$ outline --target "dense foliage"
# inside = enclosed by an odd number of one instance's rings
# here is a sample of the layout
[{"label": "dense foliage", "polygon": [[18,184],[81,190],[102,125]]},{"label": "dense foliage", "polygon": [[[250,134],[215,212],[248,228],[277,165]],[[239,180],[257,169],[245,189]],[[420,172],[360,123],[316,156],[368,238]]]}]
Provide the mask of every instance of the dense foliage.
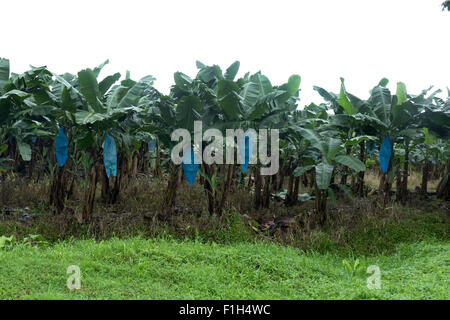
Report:
[{"label": "dense foliage", "polygon": [[[185,128],[194,134],[194,121],[202,121],[202,129],[216,128],[225,136],[225,129],[279,129],[280,171],[272,176],[262,176],[259,169],[263,166],[260,159],[245,172],[238,164],[201,164],[196,181],[204,187],[210,214],[221,214],[223,209],[231,206],[228,194],[239,187],[253,199],[255,208],[268,207],[274,195],[283,194],[286,205],[295,205],[299,200],[299,183],[313,187],[317,221],[322,224],[327,221],[327,198],[334,202],[337,197],[366,197],[368,192],[364,182],[365,169],[380,167],[379,159],[385,161],[378,192],[378,201],[383,207],[390,201],[392,184],[397,183],[396,200],[404,204],[409,200],[408,177],[411,166],[423,170],[421,194],[426,194],[429,173],[432,167],[436,168],[441,180],[437,192],[440,198],[449,198],[449,184],[450,89],[446,101],[436,96],[440,91],[429,88],[416,95],[408,93],[404,83],[398,82],[395,94],[387,88],[388,80],[383,79],[373,87],[366,101],[347,92],[342,78],[340,93],[333,93],[319,87],[313,87],[324,99],[326,103],[312,104],[299,108],[300,75],[292,75],[283,85],[275,86],[260,72],[236,79],[240,64],[235,62],[223,72],[218,65],[207,66],[197,61],[198,73],[194,79],[180,72],[174,74],[174,84],[166,96],[153,87],[154,77],[147,76],[137,81],[131,79],[128,71],[124,79],[118,73],[99,78],[101,70],[108,61],[95,68],[82,70],[76,74],[56,74],[43,67],[34,67],[21,74],[10,73],[8,60],[0,58],[0,170],[3,177],[9,169],[38,180],[43,173],[51,177],[52,185],[48,198],[56,213],[62,212],[75,187],[83,188],[85,195],[82,222],[90,221],[96,199],[97,184],[101,185],[101,199],[108,203],[115,203],[120,195],[121,185],[139,172],[150,172],[154,175],[167,177],[167,189],[159,216],[163,218],[175,214],[176,197],[183,167],[170,161],[170,151],[177,142],[170,139],[174,129]],[[109,166],[117,161],[117,173]],[[117,150],[117,156],[111,157],[110,150]],[[75,183],[80,179],[86,181],[86,185]],[[60,153],[68,149],[67,156]]]},{"label": "dense foliage", "polygon": [[442,8],[443,10],[448,9],[446,10],[450,11],[450,0],[447,0],[442,3]]}]

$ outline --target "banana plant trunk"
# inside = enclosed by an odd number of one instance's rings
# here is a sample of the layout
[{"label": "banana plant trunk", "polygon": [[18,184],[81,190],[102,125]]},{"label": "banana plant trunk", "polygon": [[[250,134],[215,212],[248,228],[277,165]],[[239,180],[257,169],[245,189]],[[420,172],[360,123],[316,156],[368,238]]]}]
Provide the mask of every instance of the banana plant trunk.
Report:
[{"label": "banana plant trunk", "polygon": [[[362,198],[363,196],[364,198],[364,185],[365,171],[358,172],[355,190],[357,195]],[[366,152],[365,143],[363,140],[360,145],[360,149],[359,160],[364,163],[365,163],[365,154]]]},{"label": "banana plant trunk", "polygon": [[277,190],[275,191],[277,191],[281,190],[284,186],[284,181],[286,173],[286,168],[289,167],[290,167],[290,161],[287,163],[284,161],[282,165],[280,170],[279,171],[279,176]]},{"label": "banana plant trunk", "polygon": [[65,166],[61,167],[57,167],[52,183],[51,187],[50,196],[50,204],[54,206],[56,214],[60,214],[64,210],[66,194],[66,187],[65,170]]},{"label": "banana plant trunk", "polygon": [[[60,214],[64,209],[65,205],[65,201],[68,194],[68,190],[66,184],[67,184],[66,169],[71,163],[70,157],[66,162],[64,166],[62,167],[57,166],[54,174],[50,192],[50,204],[54,206],[56,214]],[[56,160],[56,155],[54,149],[55,148],[51,148],[51,158],[53,158],[53,162],[57,161]]]},{"label": "banana plant trunk", "polygon": [[397,192],[398,192],[397,196],[402,205],[405,205],[407,201],[408,197],[408,185],[409,165],[409,142],[407,139],[405,142],[405,156],[403,174],[401,175],[401,179],[400,188],[398,188]]},{"label": "banana plant trunk", "polygon": [[310,188],[313,188],[315,186],[315,182],[316,176],[315,170],[312,170],[311,175],[310,173],[309,185],[310,183]]},{"label": "banana plant trunk", "polygon": [[73,175],[72,179],[71,180],[70,186],[67,192],[66,198],[67,200],[71,198],[72,198],[72,197],[74,193],[74,191],[76,187],[76,175]]},{"label": "banana plant trunk", "polygon": [[289,180],[289,184],[288,191],[286,198],[286,205],[289,206],[293,206],[298,204],[298,196],[300,180],[300,177],[295,177],[291,175]]},{"label": "banana plant trunk", "polygon": [[122,177],[125,173],[123,164],[124,162],[124,158],[122,154],[118,155],[117,172],[115,176],[110,175],[108,179],[104,165],[101,166],[101,172],[98,174],[101,178],[101,182],[102,188],[101,197],[104,202],[109,204],[113,204],[117,202],[119,198]]},{"label": "banana plant trunk", "polygon": [[[204,187],[208,202],[208,211],[210,215],[214,215],[216,212],[217,205],[216,204],[216,193],[215,186],[213,187],[208,180],[209,179],[204,179]],[[210,179],[213,175],[213,170],[212,166],[206,164],[202,166],[205,173]]]},{"label": "banana plant trunk", "polygon": [[94,207],[97,184],[99,176],[100,168],[97,162],[95,155],[93,155],[94,163],[90,171],[89,178],[89,187],[86,193],[85,198],[85,202],[82,215],[82,223],[88,223],[91,219]]},{"label": "banana plant trunk", "polygon": [[109,179],[106,173],[104,166],[102,166],[102,169],[100,174],[101,180],[101,195],[102,201],[106,202],[104,203],[109,203],[110,199],[110,192]]},{"label": "banana plant trunk", "polygon": [[279,171],[277,173],[272,176],[271,181],[272,185],[271,188],[271,192],[275,193],[279,190],[277,190],[278,183]]},{"label": "banana plant trunk", "polygon": [[236,166],[234,164],[228,166],[226,181],[225,181],[222,193],[222,195],[217,212],[221,214],[223,209],[224,209],[227,199],[228,199],[232,184]]},{"label": "banana plant trunk", "polygon": [[269,208],[270,204],[270,194],[271,196],[270,188],[271,182],[270,184],[271,178],[271,176],[265,176],[264,179],[264,189],[262,206],[265,208]]},{"label": "banana plant trunk", "polygon": [[121,188],[121,185],[122,179],[125,174],[124,165],[123,166],[124,161],[124,157],[121,153],[118,158],[118,162],[117,175],[118,176],[114,177],[114,182],[113,186],[110,190],[110,196],[109,203],[113,204],[117,202],[118,201]]},{"label": "banana plant trunk", "polygon": [[156,178],[161,176],[161,155],[160,150],[159,143],[156,143],[156,152],[157,158],[156,156],[155,170],[154,170]]},{"label": "banana plant trunk", "polygon": [[286,206],[290,206],[292,203],[293,194],[294,184],[294,177],[295,176],[291,175],[289,177],[288,187],[285,200],[285,204]]},{"label": "banana plant trunk", "polygon": [[428,161],[428,160],[425,159],[422,170],[422,174],[421,189],[421,194],[422,196],[426,196],[427,194],[428,185],[429,169],[430,165]]},{"label": "banana plant trunk", "polygon": [[139,153],[139,150],[136,150],[133,155],[132,160],[131,177],[135,178],[138,172]]},{"label": "banana plant trunk", "polygon": [[296,204],[297,203],[299,186],[299,179],[293,175],[293,170],[296,166],[296,162],[290,161],[288,166],[285,168],[289,176],[288,186],[285,201],[285,205],[288,206],[292,206]]},{"label": "banana plant trunk", "polygon": [[259,168],[255,166],[253,172],[254,172],[255,182],[255,190],[254,207],[255,209],[259,209],[261,207],[262,201],[262,195],[261,191],[262,183],[262,179],[261,177]]},{"label": "banana plant trunk", "polygon": [[325,190],[319,189],[316,183],[314,184],[315,188],[315,206],[317,218],[317,221],[320,226],[322,226],[326,223],[327,219],[327,195],[328,197],[327,190]]},{"label": "banana plant trunk", "polygon": [[171,165],[171,172],[168,183],[161,209],[161,214],[164,218],[174,213],[174,211],[176,200],[176,195],[178,187],[180,167],[179,165]]},{"label": "banana plant trunk", "polygon": [[446,168],[444,168],[444,174],[438,185],[436,189],[437,191],[437,197],[441,199],[448,200],[450,200],[450,159],[449,159],[446,164]]},{"label": "banana plant trunk", "polygon": [[384,208],[388,203],[389,203],[391,199],[390,194],[392,188],[392,184],[389,180],[388,173],[386,173],[382,172],[381,175],[378,193],[378,200]]},{"label": "banana plant trunk", "polygon": [[300,183],[300,176],[299,176],[295,178],[294,186],[293,199],[293,203],[294,205],[298,204],[298,198]]}]

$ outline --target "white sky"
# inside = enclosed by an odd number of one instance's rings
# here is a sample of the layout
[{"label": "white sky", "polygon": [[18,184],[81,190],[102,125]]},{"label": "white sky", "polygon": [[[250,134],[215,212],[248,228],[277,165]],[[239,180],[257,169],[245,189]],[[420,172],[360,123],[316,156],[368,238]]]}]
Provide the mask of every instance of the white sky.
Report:
[{"label": "white sky", "polygon": [[394,92],[396,81],[405,81],[408,92],[416,94],[431,85],[443,89],[450,84],[450,12],[441,11],[441,0],[278,0],[266,1],[237,0],[141,1],[135,0],[119,1],[79,0],[75,1],[21,0],[2,2],[0,56],[11,59],[12,71],[18,73],[26,70],[29,64],[37,66],[46,65],[55,73],[76,72],[84,68],[93,67],[110,58],[110,63],[104,70],[102,76],[118,71],[124,76],[128,68],[134,80],[150,74],[156,77],[155,87],[164,93],[168,93],[175,71],[181,71],[192,77],[196,75],[195,61],[199,60],[208,65],[217,64],[224,70],[235,60],[242,62],[239,75],[260,70],[275,84],[282,84],[294,73],[302,75],[300,105],[323,101],[311,87],[317,85],[334,92],[339,91],[339,77],[345,77],[348,91],[362,98],[368,98],[368,91],[384,76],[390,80],[390,87]]}]

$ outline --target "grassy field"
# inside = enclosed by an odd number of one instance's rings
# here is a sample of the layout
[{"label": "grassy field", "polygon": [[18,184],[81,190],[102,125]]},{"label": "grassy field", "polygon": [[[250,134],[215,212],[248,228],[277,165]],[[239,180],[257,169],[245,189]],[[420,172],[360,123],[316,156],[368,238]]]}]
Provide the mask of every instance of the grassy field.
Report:
[{"label": "grassy field", "polygon": [[[23,243],[7,246],[0,250],[0,298],[5,299],[450,299],[449,279],[450,271],[450,243],[431,239],[416,243],[399,245],[393,254],[359,257],[359,265],[354,269],[356,257],[308,252],[296,249],[258,242],[222,245],[192,241],[158,240],[148,240],[137,237],[126,240],[114,239],[98,242],[91,240],[77,240],[60,242],[52,245],[31,246]],[[81,290],[71,292],[66,286],[67,278],[71,275],[66,272],[68,265],[78,265],[81,271]],[[369,265],[377,265],[381,272],[381,290],[367,289],[367,278],[371,275],[365,272]]]},{"label": "grassy field", "polygon": [[[450,299],[450,218],[447,205],[432,198],[426,200],[414,199],[406,207],[392,202],[387,208],[379,208],[368,199],[358,199],[351,203],[342,201],[330,206],[329,222],[319,229],[310,223],[311,201],[302,203],[295,207],[287,207],[274,202],[269,210],[251,210],[252,204],[245,195],[235,201],[238,205],[235,211],[224,212],[222,216],[198,215],[204,205],[204,191],[193,188],[181,193],[178,200],[184,211],[167,222],[144,218],[144,214],[157,210],[161,188],[151,184],[137,183],[130,186],[138,190],[114,207],[100,206],[93,222],[89,225],[79,225],[73,211],[56,216],[38,202],[40,193],[36,185],[3,184],[3,207],[9,210],[9,214],[0,214],[0,299]],[[285,231],[280,230],[271,235],[260,230],[259,218],[274,215],[299,214],[295,224]],[[72,265],[79,266],[81,273],[81,290],[71,291],[66,287],[67,268]],[[367,267],[377,265],[381,273],[381,290],[367,288]],[[7,186],[23,187],[19,197],[8,197]],[[1,236],[13,236],[18,240],[2,245]],[[32,213],[33,218],[23,220],[24,212]],[[29,235],[39,235],[31,240]],[[28,203],[31,208],[23,210]]]}]

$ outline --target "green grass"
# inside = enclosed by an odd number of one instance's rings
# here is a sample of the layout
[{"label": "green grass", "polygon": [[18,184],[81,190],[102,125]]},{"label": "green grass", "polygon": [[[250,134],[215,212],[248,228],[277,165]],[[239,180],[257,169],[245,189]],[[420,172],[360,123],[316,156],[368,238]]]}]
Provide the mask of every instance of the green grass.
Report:
[{"label": "green grass", "polygon": [[[450,245],[447,241],[429,239],[416,243],[398,245],[394,253],[389,255],[382,254],[369,257],[360,257],[360,266],[354,270],[346,268],[342,260],[346,259],[352,266],[356,257],[351,258],[333,254],[306,252],[296,249],[258,242],[254,243],[236,243],[225,245],[192,241],[158,240],[148,240],[141,238],[133,238],[125,240],[115,239],[98,242],[91,240],[78,240],[59,242],[53,245],[33,246],[19,243],[0,249],[0,298],[5,299],[450,299],[449,279],[450,271]],[[66,270],[69,265],[78,265],[81,270],[81,290],[71,291],[66,288],[67,277]],[[377,265],[381,270],[381,290],[369,290],[366,285],[367,275],[366,270],[369,265]]]}]

